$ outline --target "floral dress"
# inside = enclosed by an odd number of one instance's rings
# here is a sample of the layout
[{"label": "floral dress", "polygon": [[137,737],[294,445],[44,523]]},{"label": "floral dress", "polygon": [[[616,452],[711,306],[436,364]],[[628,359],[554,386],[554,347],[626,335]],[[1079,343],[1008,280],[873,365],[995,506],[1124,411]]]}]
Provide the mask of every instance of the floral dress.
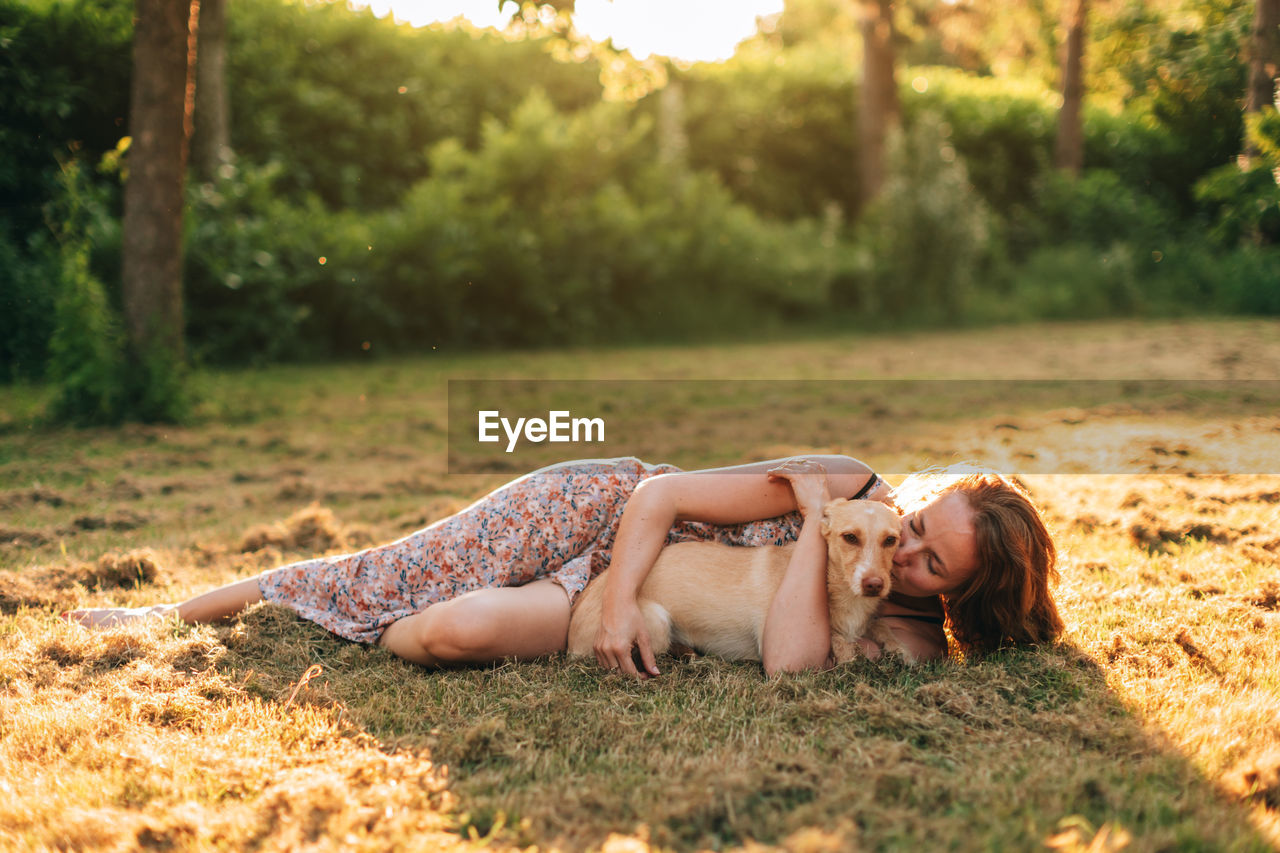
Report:
[{"label": "floral dress", "polygon": [[[540,469],[497,489],[461,511],[397,541],[346,555],[313,559],[284,566],[260,576],[260,589],[265,600],[286,606],[344,638],[373,644],[390,624],[434,604],[478,589],[520,585],[548,577],[562,586],[573,601],[591,579],[608,567],[623,508],[639,483],[655,475],[679,471],[674,465],[649,465],[634,458],[568,462]],[[802,522],[798,511],[775,518],[732,525],[679,522],[668,533],[665,542],[712,541],[741,546],[779,545],[796,539]]]}]

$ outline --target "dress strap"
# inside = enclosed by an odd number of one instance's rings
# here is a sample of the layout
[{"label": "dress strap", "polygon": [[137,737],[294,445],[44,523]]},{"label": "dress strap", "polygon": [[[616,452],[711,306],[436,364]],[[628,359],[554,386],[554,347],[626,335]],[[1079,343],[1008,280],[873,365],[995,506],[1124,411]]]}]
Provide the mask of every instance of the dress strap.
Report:
[{"label": "dress strap", "polygon": [[862,499],[873,490],[876,485],[882,481],[877,474],[872,473],[866,483],[849,500],[858,500]]}]

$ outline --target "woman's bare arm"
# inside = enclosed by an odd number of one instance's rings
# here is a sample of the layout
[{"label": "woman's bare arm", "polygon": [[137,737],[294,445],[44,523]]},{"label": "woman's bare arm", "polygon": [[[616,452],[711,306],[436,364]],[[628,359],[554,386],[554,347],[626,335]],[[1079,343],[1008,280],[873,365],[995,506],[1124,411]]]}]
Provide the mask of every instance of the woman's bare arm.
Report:
[{"label": "woman's bare arm", "polygon": [[769,606],[764,623],[762,641],[762,662],[767,674],[830,666],[831,640],[827,584],[827,544],[820,528],[824,509],[830,500],[829,483],[823,466],[819,462],[788,462],[772,471],[774,478],[788,482],[804,521],[785,574]]},{"label": "woman's bare arm", "polygon": [[[614,668],[643,678],[658,672],[636,600],[638,591],[664,543],[666,534],[674,522],[684,520],[731,524],[779,516],[795,510],[799,507],[791,485],[784,479],[770,477],[768,473],[789,460],[782,459],[733,467],[662,475],[647,480],[638,487],[624,510],[613,550],[611,566],[604,593],[602,624],[595,643],[597,660],[607,668]],[[824,468],[832,495],[850,495],[858,492],[872,472],[866,465],[847,456],[821,456],[807,457]],[[643,672],[637,670],[632,660],[632,649],[639,647]]]}]

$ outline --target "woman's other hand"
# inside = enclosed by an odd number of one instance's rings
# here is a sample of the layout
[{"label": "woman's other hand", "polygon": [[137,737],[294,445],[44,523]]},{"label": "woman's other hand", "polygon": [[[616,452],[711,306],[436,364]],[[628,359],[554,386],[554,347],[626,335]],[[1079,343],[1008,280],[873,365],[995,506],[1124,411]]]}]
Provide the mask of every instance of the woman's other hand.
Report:
[{"label": "woman's other hand", "polygon": [[789,460],[767,471],[770,479],[788,482],[796,499],[797,508],[804,518],[820,518],[825,506],[830,500],[830,488],[826,470],[823,463],[798,458]]},{"label": "woman's other hand", "polygon": [[[613,608],[605,607],[594,645],[597,660],[606,670],[616,670],[643,679],[660,674],[651,647],[651,641],[641,613],[633,599],[628,604]],[[637,670],[632,652],[634,648],[639,650],[642,668]]]}]

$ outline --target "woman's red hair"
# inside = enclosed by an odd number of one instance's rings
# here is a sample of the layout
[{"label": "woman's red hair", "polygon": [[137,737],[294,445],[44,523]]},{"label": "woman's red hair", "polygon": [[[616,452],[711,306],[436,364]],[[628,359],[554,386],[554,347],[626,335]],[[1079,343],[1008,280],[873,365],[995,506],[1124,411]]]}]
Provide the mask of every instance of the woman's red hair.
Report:
[{"label": "woman's red hair", "polygon": [[[935,485],[927,491],[929,500],[954,492],[964,496],[972,510],[978,563],[975,571],[960,589],[941,596],[949,630],[957,649],[967,656],[979,656],[1006,646],[1048,643],[1059,637],[1065,628],[1050,589],[1058,580],[1056,548],[1041,516],[1023,487],[995,473],[969,468],[966,473],[920,472]],[[903,490],[920,492],[921,482],[910,486],[904,482]],[[917,502],[926,497],[918,493]]]}]

